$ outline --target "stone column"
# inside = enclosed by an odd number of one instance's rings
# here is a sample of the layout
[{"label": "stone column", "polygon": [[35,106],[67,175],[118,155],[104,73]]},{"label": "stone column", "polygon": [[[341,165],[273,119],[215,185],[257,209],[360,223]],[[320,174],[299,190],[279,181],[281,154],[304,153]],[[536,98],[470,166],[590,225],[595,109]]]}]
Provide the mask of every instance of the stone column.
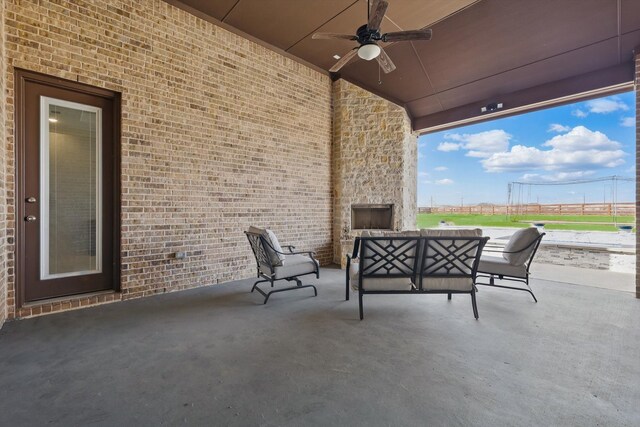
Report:
[{"label": "stone column", "polygon": [[640,45],[635,50],[635,71],[634,86],[636,98],[636,298],[640,298],[640,223],[640,208],[640,156],[640,122],[639,118],[640,114]]},{"label": "stone column", "polygon": [[415,229],[416,225],[417,185],[417,134],[412,132],[410,119],[403,108],[343,80],[333,82],[333,145],[332,158],[334,193],[334,262],[344,265],[345,255],[351,249],[354,235],[351,229],[351,206],[355,204],[393,204],[393,230]]}]

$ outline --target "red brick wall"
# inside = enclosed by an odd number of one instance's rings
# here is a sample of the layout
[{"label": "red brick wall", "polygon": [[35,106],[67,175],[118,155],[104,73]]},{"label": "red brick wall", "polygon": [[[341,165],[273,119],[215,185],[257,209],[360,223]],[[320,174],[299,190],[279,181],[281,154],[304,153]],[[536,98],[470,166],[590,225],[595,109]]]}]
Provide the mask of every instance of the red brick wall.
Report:
[{"label": "red brick wall", "polygon": [[[14,312],[13,273],[8,276],[8,316],[19,317],[119,299],[126,299],[251,277],[254,273],[254,263],[242,231],[251,224],[271,226],[286,243],[316,251],[324,264],[332,259],[331,122],[331,87],[330,78],[159,0],[61,1],[5,0],[7,114],[8,159],[14,158],[13,123],[14,67],[18,67],[122,92],[122,293],[47,304]],[[7,164],[8,206],[13,206],[13,163]],[[189,256],[183,261],[173,260],[172,253],[185,250]],[[0,275],[0,291],[5,285]]]}]

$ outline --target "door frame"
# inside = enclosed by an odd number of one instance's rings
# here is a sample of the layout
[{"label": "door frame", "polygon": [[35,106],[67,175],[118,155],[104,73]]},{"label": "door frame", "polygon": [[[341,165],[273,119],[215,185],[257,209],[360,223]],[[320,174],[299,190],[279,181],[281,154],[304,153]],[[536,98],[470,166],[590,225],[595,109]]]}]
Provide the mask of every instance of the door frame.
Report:
[{"label": "door frame", "polygon": [[[15,234],[15,298],[16,310],[25,305],[25,259],[26,253],[25,230],[24,211],[26,166],[25,161],[25,128],[26,124],[25,109],[25,87],[28,82],[41,84],[87,94],[112,100],[113,110],[113,157],[112,162],[114,183],[111,198],[113,214],[113,228],[112,235],[102,237],[113,239],[113,278],[112,289],[116,292],[120,291],[121,277],[121,260],[120,256],[121,238],[121,93],[27,70],[15,68],[14,78],[15,90],[14,102],[15,108],[15,125],[14,129],[15,143]],[[30,305],[39,304],[48,300],[27,303]]]}]

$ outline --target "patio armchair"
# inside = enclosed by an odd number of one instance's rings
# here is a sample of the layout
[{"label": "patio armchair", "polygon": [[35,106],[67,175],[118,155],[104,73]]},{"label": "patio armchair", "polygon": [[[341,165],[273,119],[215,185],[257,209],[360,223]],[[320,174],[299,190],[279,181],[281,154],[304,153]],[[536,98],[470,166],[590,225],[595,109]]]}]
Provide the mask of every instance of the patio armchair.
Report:
[{"label": "patio armchair", "polygon": [[[502,252],[502,256],[492,256],[485,253],[481,256],[478,268],[477,279],[489,279],[488,283],[486,282],[477,281],[476,285],[490,286],[508,289],[519,290],[530,293],[536,303],[537,299],[532,290],[529,283],[530,267],[542,239],[545,233],[540,233],[538,228],[532,227],[516,231],[511,237]],[[510,281],[523,283],[526,287],[518,287],[496,284],[496,277],[500,280]]]},{"label": "patio armchair", "polygon": [[[291,245],[285,245],[281,246],[275,234],[272,230],[259,228],[251,226],[245,233],[248,239],[257,264],[257,275],[261,280],[256,281],[250,292],[256,290],[265,297],[263,304],[266,304],[271,294],[297,289],[308,288],[313,288],[315,297],[318,291],[314,285],[303,285],[299,278],[301,276],[312,274],[319,278],[319,263],[315,258],[315,253],[311,251],[294,251],[295,247]],[[271,290],[267,292],[260,288],[257,284],[268,282],[274,287],[274,283],[281,280],[295,282],[296,286]],[[287,252],[283,252],[283,247],[287,248]]]}]

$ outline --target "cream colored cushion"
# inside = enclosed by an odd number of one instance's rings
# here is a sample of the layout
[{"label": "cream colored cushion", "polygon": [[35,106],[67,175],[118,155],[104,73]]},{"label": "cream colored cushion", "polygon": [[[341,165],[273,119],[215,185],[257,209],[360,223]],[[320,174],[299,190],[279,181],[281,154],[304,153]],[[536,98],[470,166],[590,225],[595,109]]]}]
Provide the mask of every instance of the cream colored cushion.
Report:
[{"label": "cream colored cushion", "polygon": [[473,282],[471,278],[445,277],[423,277],[423,290],[445,290],[468,291],[472,290]]},{"label": "cream colored cushion", "polygon": [[474,229],[420,229],[420,235],[424,237],[482,237],[482,229]]},{"label": "cream colored cushion", "polygon": [[[381,291],[392,290],[407,291],[411,290],[412,286],[411,278],[388,278],[380,277],[372,278],[363,278],[363,289],[366,291]],[[353,262],[353,259],[349,271],[351,288],[355,291],[359,291],[359,262]]]},{"label": "cream colored cushion", "polygon": [[504,259],[514,266],[519,266],[524,264],[528,260],[534,249],[534,245],[531,244],[538,238],[540,234],[537,228],[533,227],[517,230],[511,237],[505,246],[503,254]]},{"label": "cream colored cushion", "polygon": [[[275,234],[269,230],[252,226],[250,226],[248,230],[249,233],[260,234],[272,247],[268,245],[264,248],[266,253],[274,267],[277,266],[281,266],[284,258],[279,255],[275,250],[282,250],[276,237],[275,240],[276,246],[272,240],[269,233],[271,233],[275,238]],[[262,266],[263,268],[266,267],[268,266]]]},{"label": "cream colored cushion", "polygon": [[[285,255],[281,266],[274,266],[276,280],[315,272],[316,270],[316,263],[310,257],[302,255]],[[268,266],[263,266],[263,271],[267,274],[272,274]]]},{"label": "cream colored cushion", "polygon": [[284,257],[283,250],[276,235],[272,230],[268,229],[265,230],[268,236],[268,240],[270,241],[273,248],[277,251],[276,254],[280,260],[280,261],[284,261]]},{"label": "cream colored cushion", "polygon": [[[407,277],[395,277],[391,278],[381,277],[364,277],[362,288],[366,291],[406,291],[411,290],[412,283],[411,282],[411,278]],[[360,263],[352,261],[349,267],[349,281],[352,290],[357,291],[360,283]]]},{"label": "cream colored cushion", "polygon": [[497,275],[501,275],[522,278],[527,278],[526,266],[522,265],[515,266],[510,264],[507,260],[502,257],[486,256],[482,255],[479,262],[478,271],[479,273],[483,273]]}]

